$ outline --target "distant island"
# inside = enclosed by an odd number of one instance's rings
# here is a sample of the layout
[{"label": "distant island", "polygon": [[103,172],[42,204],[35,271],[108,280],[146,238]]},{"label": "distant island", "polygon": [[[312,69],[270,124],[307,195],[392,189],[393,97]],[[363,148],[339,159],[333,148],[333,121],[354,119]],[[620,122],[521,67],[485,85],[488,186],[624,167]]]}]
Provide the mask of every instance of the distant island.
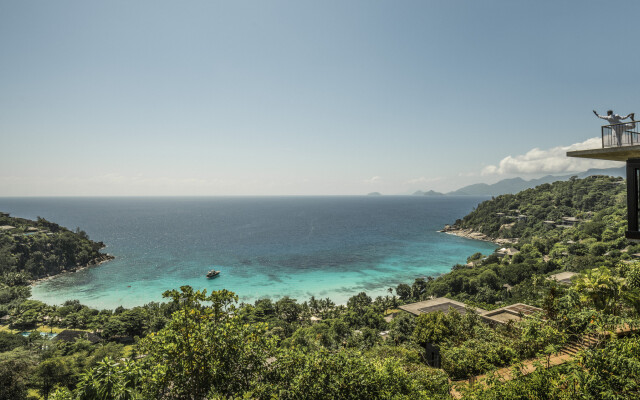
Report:
[{"label": "distant island", "polygon": [[437,192],[433,190],[430,190],[426,192],[420,190],[413,193],[413,195],[422,196],[444,196],[444,194],[440,192]]},{"label": "distant island", "polygon": [[367,196],[379,196],[383,195],[379,192],[370,192],[372,193],[368,193]]}]

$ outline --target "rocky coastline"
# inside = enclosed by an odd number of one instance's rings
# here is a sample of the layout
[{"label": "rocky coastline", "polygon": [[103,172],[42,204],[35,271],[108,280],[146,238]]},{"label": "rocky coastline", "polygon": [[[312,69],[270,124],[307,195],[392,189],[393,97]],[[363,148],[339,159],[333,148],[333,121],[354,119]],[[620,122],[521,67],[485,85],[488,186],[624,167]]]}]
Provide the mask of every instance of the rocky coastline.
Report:
[{"label": "rocky coastline", "polygon": [[453,235],[470,239],[485,241],[500,245],[513,244],[518,242],[517,238],[513,239],[499,238],[493,238],[486,235],[481,232],[477,232],[470,228],[465,229],[459,227],[455,225],[445,225],[443,229],[438,232],[440,232]]},{"label": "rocky coastline", "polygon": [[52,275],[36,279],[31,281],[29,285],[33,286],[44,281],[50,280],[54,278],[64,274],[73,273],[95,266],[97,266],[112,260],[115,259],[115,256],[105,253],[100,253],[99,256],[91,260],[87,263],[78,265],[75,267],[64,270],[57,274]]}]

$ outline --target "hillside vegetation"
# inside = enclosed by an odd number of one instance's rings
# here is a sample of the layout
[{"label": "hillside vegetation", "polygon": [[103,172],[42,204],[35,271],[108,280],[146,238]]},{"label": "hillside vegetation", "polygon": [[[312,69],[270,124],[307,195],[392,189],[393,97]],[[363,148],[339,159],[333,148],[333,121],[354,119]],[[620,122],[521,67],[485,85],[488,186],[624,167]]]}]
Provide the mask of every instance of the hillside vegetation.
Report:
[{"label": "hillside vegetation", "polygon": [[58,274],[109,259],[107,255],[100,253],[100,249],[104,247],[104,243],[91,241],[87,234],[79,228],[74,232],[39,217],[36,221],[12,217],[7,214],[0,214],[0,275],[11,273],[23,274],[28,279],[37,279]]},{"label": "hillside vegetation", "polygon": [[[601,220],[610,212],[615,211],[616,206],[624,206],[626,202],[626,187],[624,179],[602,176],[594,176],[583,179],[573,178],[567,181],[561,181],[550,184],[544,184],[532,189],[528,189],[513,195],[509,194],[499,196],[479,204],[475,210],[460,220],[456,221],[456,225],[462,228],[470,228],[483,233],[493,238],[529,238],[535,235],[544,235],[554,230],[552,226],[543,222],[548,221],[563,225],[563,217],[574,217],[580,220],[591,220],[594,213],[604,210],[608,211],[594,221],[605,223]],[[617,207],[617,213],[623,211],[621,207]]]}]

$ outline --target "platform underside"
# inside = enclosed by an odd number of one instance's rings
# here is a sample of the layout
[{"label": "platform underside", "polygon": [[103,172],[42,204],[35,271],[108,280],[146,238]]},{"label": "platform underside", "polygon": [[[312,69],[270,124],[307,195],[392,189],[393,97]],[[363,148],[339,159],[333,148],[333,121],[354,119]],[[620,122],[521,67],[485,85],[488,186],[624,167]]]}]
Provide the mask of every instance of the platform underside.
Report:
[{"label": "platform underside", "polygon": [[640,145],[634,145],[632,146],[610,147],[606,148],[572,151],[565,153],[569,157],[574,157],[606,160],[619,161],[625,162],[630,159],[640,158]]}]

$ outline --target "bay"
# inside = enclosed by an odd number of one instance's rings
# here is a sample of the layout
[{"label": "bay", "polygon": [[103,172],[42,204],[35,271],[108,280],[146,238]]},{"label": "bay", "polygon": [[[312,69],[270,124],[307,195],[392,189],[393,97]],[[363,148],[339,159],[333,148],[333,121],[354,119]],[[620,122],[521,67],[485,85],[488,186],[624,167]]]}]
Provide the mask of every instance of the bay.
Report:
[{"label": "bay", "polygon": [[[241,301],[249,302],[265,297],[276,299],[287,296],[303,301],[311,296],[331,298],[335,303],[345,303],[348,298],[362,291],[372,296],[388,294],[387,289],[401,283],[411,284],[416,277],[435,276],[449,271],[454,264],[465,262],[468,256],[478,251],[487,254],[496,249],[494,244],[461,238],[436,232],[446,224],[464,216],[487,197],[359,196],[293,197],[212,197],[0,198],[0,211],[9,212],[13,216],[34,219],[39,216],[71,229],[82,228],[93,240],[102,241],[108,246],[103,250],[117,257],[110,262],[74,273],[62,275],[36,285],[32,290],[32,298],[56,305],[72,298],[97,308],[129,307],[162,300],[161,292],[185,285],[210,291],[225,288],[237,293]],[[217,279],[206,279],[205,272],[214,268],[223,271]]]}]

